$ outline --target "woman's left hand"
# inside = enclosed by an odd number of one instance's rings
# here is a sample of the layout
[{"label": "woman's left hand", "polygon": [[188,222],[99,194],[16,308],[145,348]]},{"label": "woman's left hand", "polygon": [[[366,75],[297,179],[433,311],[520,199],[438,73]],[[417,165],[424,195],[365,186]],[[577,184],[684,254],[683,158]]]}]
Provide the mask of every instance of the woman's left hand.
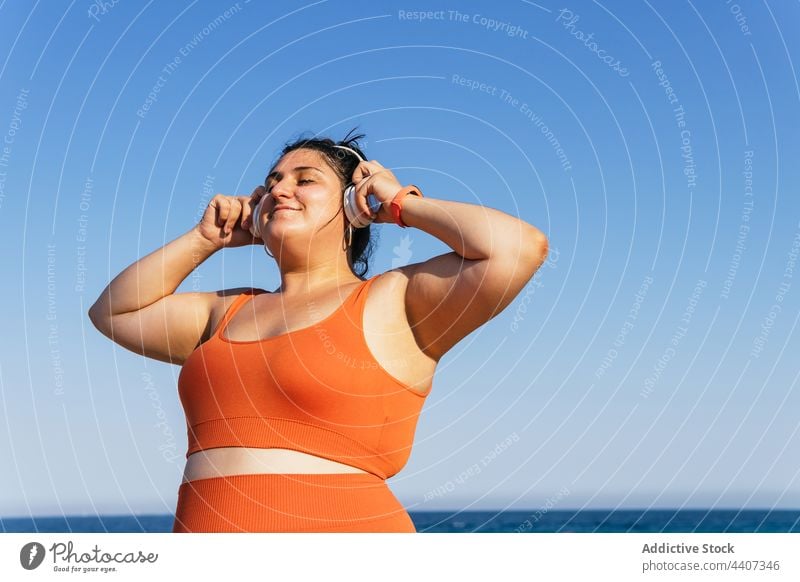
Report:
[{"label": "woman's left hand", "polygon": [[392,172],[375,160],[368,160],[360,163],[353,172],[352,180],[356,187],[356,204],[359,211],[368,216],[370,212],[366,196],[371,195],[382,204],[373,222],[378,223],[394,223],[390,208],[390,204],[396,194],[401,190],[402,186]]}]

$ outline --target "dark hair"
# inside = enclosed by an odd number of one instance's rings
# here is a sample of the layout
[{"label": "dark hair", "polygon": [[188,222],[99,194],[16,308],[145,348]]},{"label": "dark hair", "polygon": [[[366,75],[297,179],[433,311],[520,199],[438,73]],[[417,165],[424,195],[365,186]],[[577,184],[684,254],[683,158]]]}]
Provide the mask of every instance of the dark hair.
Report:
[{"label": "dark hair", "polygon": [[[367,158],[357,140],[364,138],[364,134],[352,135],[357,128],[353,128],[341,141],[337,142],[327,137],[305,138],[300,138],[285,144],[279,156],[278,160],[291,151],[299,149],[307,149],[319,152],[327,163],[334,171],[340,179],[342,190],[350,183],[353,173],[360,162],[352,153],[334,146],[338,145],[347,147],[354,150],[365,159]],[[368,263],[374,249],[374,244],[370,226],[363,228],[354,228],[351,246],[351,260],[353,271],[359,276],[364,276],[370,267]]]}]

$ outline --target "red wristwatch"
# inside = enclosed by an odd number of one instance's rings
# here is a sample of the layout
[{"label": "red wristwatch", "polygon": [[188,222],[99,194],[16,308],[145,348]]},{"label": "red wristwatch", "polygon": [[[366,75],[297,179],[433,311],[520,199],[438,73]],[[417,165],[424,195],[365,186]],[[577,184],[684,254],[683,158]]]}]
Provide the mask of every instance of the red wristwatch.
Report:
[{"label": "red wristwatch", "polygon": [[420,189],[416,186],[412,184],[401,189],[393,198],[390,205],[392,215],[395,223],[404,228],[408,226],[401,220],[402,203],[405,196],[409,194],[416,195],[420,197],[423,197]]}]

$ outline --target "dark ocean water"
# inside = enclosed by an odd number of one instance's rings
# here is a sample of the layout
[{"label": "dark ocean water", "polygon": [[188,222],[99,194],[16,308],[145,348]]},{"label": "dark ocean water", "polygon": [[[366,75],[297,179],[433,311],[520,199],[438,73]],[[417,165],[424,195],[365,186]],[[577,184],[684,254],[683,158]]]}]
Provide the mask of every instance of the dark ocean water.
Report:
[{"label": "dark ocean water", "polygon": [[[502,512],[482,511],[454,512],[409,512],[419,533],[436,532],[481,532],[565,532],[598,533],[650,532],[675,533],[721,533],[725,532],[764,533],[777,533],[800,532],[800,511],[773,510],[595,510],[542,512],[534,510]],[[35,517],[31,518],[0,518],[0,531],[8,533],[15,532],[61,533],[120,533],[171,532],[173,515],[105,515],[98,516]]]}]

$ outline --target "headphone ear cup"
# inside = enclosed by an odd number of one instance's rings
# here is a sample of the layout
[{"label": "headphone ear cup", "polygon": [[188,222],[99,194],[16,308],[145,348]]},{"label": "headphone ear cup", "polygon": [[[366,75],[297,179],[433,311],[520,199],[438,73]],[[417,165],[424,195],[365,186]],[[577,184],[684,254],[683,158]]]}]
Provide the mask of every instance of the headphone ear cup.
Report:
[{"label": "headphone ear cup", "polygon": [[260,225],[260,216],[262,212],[264,203],[267,197],[266,195],[262,196],[253,211],[251,218],[250,230],[251,234],[257,238],[261,238]]},{"label": "headphone ear cup", "polygon": [[346,217],[352,226],[356,228],[363,228],[369,225],[372,221],[369,217],[361,217],[355,202],[355,185],[349,185],[345,190],[343,196],[343,205]]}]

